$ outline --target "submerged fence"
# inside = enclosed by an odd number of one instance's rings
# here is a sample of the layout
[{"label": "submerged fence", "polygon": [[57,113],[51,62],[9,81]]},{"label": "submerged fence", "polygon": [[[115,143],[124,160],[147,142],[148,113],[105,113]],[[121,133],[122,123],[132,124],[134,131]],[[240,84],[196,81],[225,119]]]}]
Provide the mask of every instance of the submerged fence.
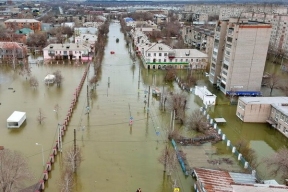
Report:
[{"label": "submerged fence", "polygon": [[[231,144],[231,142],[222,131],[221,128],[219,128],[217,124],[210,116],[207,112],[205,108],[201,107],[200,110],[204,116],[205,114],[207,118],[207,121],[216,130],[218,134],[222,139],[222,140],[230,150],[232,153],[237,159],[243,167],[243,168],[247,170],[254,175],[259,182],[261,181],[260,177],[256,173],[256,172],[251,166],[248,162],[243,156],[236,148],[236,147]],[[181,167],[184,174],[187,175],[189,174],[190,168],[186,163],[185,165],[183,158],[182,158],[176,143],[172,138],[172,144],[176,152],[177,158],[179,162]]]},{"label": "submerged fence", "polygon": [[65,134],[66,129],[67,130],[73,111],[78,100],[79,95],[85,81],[87,74],[88,73],[90,64],[88,64],[83,75],[81,80],[78,86],[73,94],[73,98],[71,104],[71,105],[64,120],[62,125],[61,126],[60,132],[56,141],[56,143],[52,150],[52,152],[50,156],[49,157],[48,162],[47,162],[40,181],[39,182],[36,186],[35,192],[40,192],[44,190],[45,188],[45,182],[49,179],[48,174],[52,169],[52,165],[54,162],[55,156],[57,156],[59,149],[60,151],[59,140],[61,141]]}]

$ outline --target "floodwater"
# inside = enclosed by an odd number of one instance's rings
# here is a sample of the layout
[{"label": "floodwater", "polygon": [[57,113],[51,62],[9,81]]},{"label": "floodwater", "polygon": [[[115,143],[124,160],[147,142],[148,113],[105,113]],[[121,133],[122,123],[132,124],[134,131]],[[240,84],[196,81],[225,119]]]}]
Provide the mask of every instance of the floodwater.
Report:
[{"label": "floodwater", "polygon": [[[149,118],[147,118],[147,112],[144,108],[145,93],[150,85],[164,88],[165,92],[180,91],[177,83],[167,84],[162,82],[166,71],[158,70],[144,70],[138,60],[134,65],[129,55],[123,35],[120,31],[120,25],[115,23],[110,25],[109,39],[106,47],[99,81],[94,91],[89,87],[88,94],[90,110],[89,116],[87,112],[87,84],[85,82],[63,141],[63,151],[73,145],[73,132],[76,128],[76,142],[82,149],[84,160],[77,171],[74,192],[110,191],[129,192],[141,187],[143,191],[158,192],[166,192],[171,191],[174,180],[183,192],[193,192],[191,176],[186,178],[178,166],[170,177],[163,175],[163,166],[157,161],[166,144],[166,132],[170,122],[170,111],[163,112],[159,108],[159,101],[150,96]],[[20,76],[16,73],[4,67],[0,67],[0,120],[1,124],[0,135],[0,144],[7,148],[20,151],[29,159],[30,168],[34,174],[34,179],[29,183],[33,184],[40,180],[43,171],[41,147],[43,146],[45,163],[51,153],[56,141],[58,123],[62,124],[64,120],[76,89],[84,72],[86,64],[66,64],[59,64],[31,65],[32,73],[39,81],[39,87],[35,89],[31,88],[25,76]],[[224,117],[228,122],[224,125],[219,125],[233,144],[242,138],[248,140],[259,156],[259,160],[272,154],[287,142],[285,137],[265,124],[252,124],[242,123],[236,116],[236,106],[227,105],[227,98],[221,93],[214,90],[202,73],[195,73],[198,79],[198,84],[208,86],[213,93],[217,94],[220,105],[216,106],[210,110],[213,117]],[[45,191],[52,192],[58,191],[58,184],[60,177],[62,155],[57,157],[48,180]],[[6,129],[6,120],[14,110],[27,112],[27,121],[18,129]],[[48,73],[52,73],[59,69],[64,77],[62,87],[46,86],[42,80]],[[188,104],[189,111],[199,108],[202,104],[200,99],[190,93]],[[216,149],[218,154],[230,154],[221,142],[210,147]],[[41,126],[37,121],[40,107],[46,118]],[[269,177],[265,165],[260,165],[256,170],[263,175]],[[88,78],[93,77],[93,65],[90,66]],[[178,72],[180,76],[185,76],[189,71],[183,70]],[[130,117],[133,117],[133,126],[129,126]],[[53,110],[58,103],[60,108],[57,112]],[[112,56],[109,51],[116,51]],[[116,44],[116,38],[121,40]],[[41,143],[40,147],[34,143]],[[185,127],[180,128],[185,132]],[[178,123],[175,128],[179,128]]]},{"label": "floodwater", "polygon": [[[140,187],[145,191],[161,192],[172,191],[172,186],[174,182],[185,192],[192,191],[191,177],[185,177],[178,166],[169,178],[163,174],[163,166],[157,161],[161,153],[167,144],[166,129],[169,124],[170,113],[162,113],[159,109],[159,101],[150,96],[149,119],[144,108],[145,92],[152,83],[146,82],[157,82],[155,75],[142,69],[138,62],[134,65],[128,52],[119,24],[111,24],[108,43],[106,47],[99,82],[94,91],[89,87],[89,100],[90,112],[88,116],[86,109],[87,105],[87,84],[85,82],[63,141],[63,151],[73,145],[73,132],[76,128],[76,142],[82,149],[84,160],[77,170],[74,191],[82,192],[97,191],[134,191]],[[30,88],[29,79],[3,67],[1,68],[0,103],[0,120],[1,124],[0,135],[0,144],[7,148],[20,151],[28,158],[30,167],[35,177],[29,184],[33,184],[40,180],[43,171],[41,147],[43,146],[44,158],[46,163],[56,141],[58,124],[63,123],[75,91],[85,70],[85,64],[59,64],[31,65],[32,75],[38,79],[39,85],[37,89]],[[62,155],[57,157],[48,181],[45,185],[45,191],[57,191],[60,177]],[[18,129],[6,129],[6,120],[14,110],[27,112],[27,121]],[[48,73],[52,73],[59,69],[65,79],[60,88],[55,85],[46,86],[42,80]],[[40,125],[37,120],[40,107],[45,117],[44,122]],[[173,90],[179,87],[171,85],[165,85],[165,89]],[[88,78],[93,77],[93,65],[91,65]],[[129,126],[130,117],[133,117],[133,126]],[[57,103],[60,107],[57,112],[54,110]],[[114,55],[109,54],[111,50],[115,51]],[[119,43],[115,43],[117,38],[121,39]],[[42,144],[40,146],[34,143]]]}]

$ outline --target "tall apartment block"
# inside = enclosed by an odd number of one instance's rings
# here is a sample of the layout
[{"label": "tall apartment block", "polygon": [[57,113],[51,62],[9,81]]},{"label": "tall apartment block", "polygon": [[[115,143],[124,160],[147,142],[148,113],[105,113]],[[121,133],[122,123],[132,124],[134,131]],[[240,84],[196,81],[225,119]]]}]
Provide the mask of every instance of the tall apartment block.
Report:
[{"label": "tall apartment block", "polygon": [[230,94],[232,91],[238,95],[257,95],[260,91],[265,62],[267,54],[271,31],[271,24],[263,23],[240,18],[231,18],[228,20],[219,21],[215,30],[214,41],[209,78],[211,83],[217,85],[224,94]]}]

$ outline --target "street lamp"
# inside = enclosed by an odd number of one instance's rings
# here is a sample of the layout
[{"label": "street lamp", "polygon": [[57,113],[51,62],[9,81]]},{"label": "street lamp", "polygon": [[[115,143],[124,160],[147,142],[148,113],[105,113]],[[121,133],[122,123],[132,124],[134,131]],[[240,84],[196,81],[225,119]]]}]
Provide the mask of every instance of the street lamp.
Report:
[{"label": "street lamp", "polygon": [[44,156],[43,149],[43,145],[38,143],[34,143],[37,145],[40,145],[42,150],[42,158],[43,168],[44,166]]}]

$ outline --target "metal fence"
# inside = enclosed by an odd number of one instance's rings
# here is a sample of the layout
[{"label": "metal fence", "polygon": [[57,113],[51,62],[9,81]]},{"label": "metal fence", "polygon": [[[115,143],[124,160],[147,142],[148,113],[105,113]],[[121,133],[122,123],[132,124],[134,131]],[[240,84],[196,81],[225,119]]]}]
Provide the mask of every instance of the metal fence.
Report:
[{"label": "metal fence", "polygon": [[245,158],[242,155],[237,149],[236,151],[236,147],[231,144],[231,142],[222,131],[221,128],[220,129],[215,121],[214,123],[214,121],[207,112],[205,107],[201,107],[200,110],[203,114],[204,115],[206,115],[207,119],[207,120],[214,129],[216,129],[216,130],[220,137],[221,135],[222,141],[228,146],[231,151],[231,153],[235,155],[235,156],[243,167],[251,173],[255,174],[255,176],[259,181],[261,180],[258,174],[257,176],[256,173]]}]

